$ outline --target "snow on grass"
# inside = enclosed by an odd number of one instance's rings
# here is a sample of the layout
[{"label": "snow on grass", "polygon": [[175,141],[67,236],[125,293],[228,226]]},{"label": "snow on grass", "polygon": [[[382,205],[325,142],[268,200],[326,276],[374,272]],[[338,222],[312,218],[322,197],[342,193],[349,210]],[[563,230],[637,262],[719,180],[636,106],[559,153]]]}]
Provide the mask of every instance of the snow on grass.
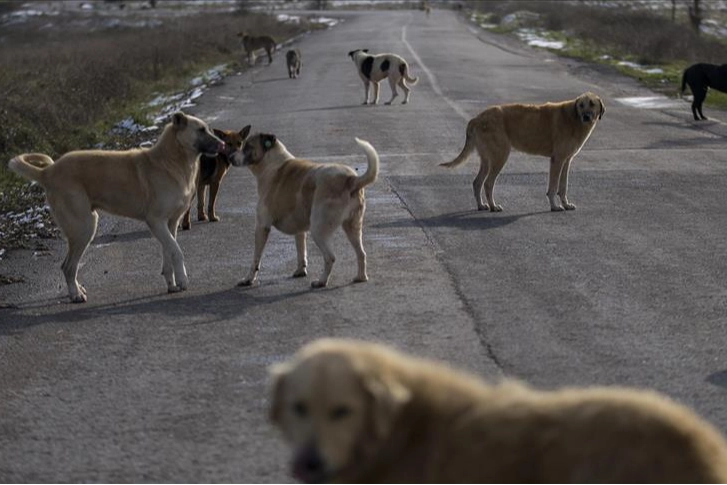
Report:
[{"label": "snow on grass", "polygon": [[617,65],[626,67],[630,68],[644,72],[648,74],[662,74],[664,73],[663,69],[655,67],[651,68],[640,64],[629,61],[618,61]]},{"label": "snow on grass", "polygon": [[615,98],[616,101],[624,105],[636,108],[645,109],[661,109],[683,107],[683,102],[679,100],[674,99],[663,96],[642,96],[640,97],[631,97]]},{"label": "snow on grass", "polygon": [[517,36],[531,46],[556,50],[560,50],[564,48],[566,44],[563,41],[548,39],[543,32],[532,29],[520,29],[515,32]]}]

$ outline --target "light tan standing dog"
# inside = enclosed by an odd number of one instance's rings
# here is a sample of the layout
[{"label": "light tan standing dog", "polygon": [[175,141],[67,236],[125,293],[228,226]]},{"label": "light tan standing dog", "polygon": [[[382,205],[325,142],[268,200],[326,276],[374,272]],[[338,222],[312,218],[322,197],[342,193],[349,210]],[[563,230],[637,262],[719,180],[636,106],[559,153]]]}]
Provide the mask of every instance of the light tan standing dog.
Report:
[{"label": "light tan standing dog", "polygon": [[167,125],[153,148],[124,151],[109,151],[93,150],[68,152],[55,162],[48,155],[33,153],[20,155],[9,161],[9,168],[20,175],[37,182],[44,188],[52,214],[68,242],[68,251],[62,266],[71,300],[75,303],[86,302],[86,290],[77,281],[79,261],[95,234],[98,220],[97,209],[146,222],[152,233],[161,242],[163,253],[163,274],[170,293],[187,289],[188,280],[182,252],[176,240],[177,227],[180,219],[189,206],[194,189],[201,154],[213,155],[224,148],[224,143],[216,137],[202,120],[180,113],[173,114],[172,123]]},{"label": "light tan standing dog", "polygon": [[255,134],[247,140],[242,150],[243,164],[249,167],[258,181],[258,201],[253,264],[246,278],[240,282],[239,286],[251,286],[257,281],[262,254],[272,226],[286,234],[295,235],[298,260],[298,265],[293,277],[302,277],[307,275],[306,235],[309,230],[324,259],[324,269],[319,279],[310,285],[314,288],[326,287],[335,258],[330,246],[330,239],[335,229],[341,226],[356,252],[358,263],[358,273],[353,282],[364,282],[368,280],[366,269],[366,256],[362,244],[362,229],[365,206],[364,188],[376,180],[379,168],[379,156],[369,142],[356,138],[356,142],[366,153],[368,164],[367,171],[361,176],[357,176],[354,170],[342,164],[322,164],[295,158],[273,134]]},{"label": "light tan standing dog", "polygon": [[324,339],[305,346],[288,362],[272,368],[273,390],[270,414],[294,449],[293,473],[304,482],[375,483],[727,483],[727,443],[713,427],[686,408],[654,392],[612,388],[575,388],[544,392],[511,381],[493,385],[434,362],[407,356],[382,345],[346,340]]},{"label": "light tan standing dog", "polygon": [[267,54],[270,65],[272,62],[272,53],[276,51],[277,46],[275,41],[272,37],[264,35],[262,36],[252,36],[241,30],[237,35],[241,40],[247,56],[249,65],[254,65],[256,60],[255,53],[258,49],[264,49]]},{"label": "light tan standing dog", "polygon": [[[473,188],[478,210],[502,211],[502,207],[495,203],[493,193],[496,180],[505,164],[512,149],[529,154],[550,157],[549,184],[547,194],[552,211],[574,210],[576,206],[569,202],[567,195],[569,170],[572,159],[580,150],[605,112],[604,104],[597,95],[587,92],[575,99],[562,102],[537,105],[515,104],[492,106],[470,121],[467,126],[465,145],[460,154],[452,161],[441,165],[447,167],[454,167],[466,161],[470,154],[476,149],[481,159],[479,171],[473,183]],[[487,204],[483,203],[481,193],[484,185]],[[562,205],[555,199],[558,194]]]},{"label": "light tan standing dog", "polygon": [[384,104],[390,105],[398,95],[397,85],[404,89],[405,97],[402,104],[409,103],[410,89],[405,82],[409,82],[412,86],[418,82],[418,78],[409,77],[409,68],[407,62],[401,57],[395,54],[387,53],[374,55],[368,54],[368,49],[356,49],[348,53],[357,67],[358,73],[364,84],[365,90],[365,96],[364,105],[369,104],[369,88],[372,83],[374,90],[372,104],[377,104],[379,97],[379,82],[388,77],[392,93],[391,99]]}]

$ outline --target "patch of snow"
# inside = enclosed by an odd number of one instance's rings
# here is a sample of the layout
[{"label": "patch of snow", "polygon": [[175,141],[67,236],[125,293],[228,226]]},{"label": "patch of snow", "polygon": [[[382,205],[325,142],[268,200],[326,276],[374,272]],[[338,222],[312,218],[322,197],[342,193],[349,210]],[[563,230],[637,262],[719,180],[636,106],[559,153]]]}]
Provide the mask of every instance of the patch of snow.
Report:
[{"label": "patch of snow", "polygon": [[629,61],[619,61],[616,65],[627,67],[644,72],[650,74],[662,74],[664,73],[663,69],[659,68],[651,68]]},{"label": "patch of snow", "polygon": [[565,48],[565,42],[547,39],[542,34],[530,29],[521,29],[516,32],[517,36],[531,46],[550,49],[559,50]]},{"label": "patch of snow", "polygon": [[536,21],[540,19],[540,15],[536,13],[527,11],[518,11],[504,16],[501,21],[501,25],[517,25],[521,24],[525,22],[532,22]]},{"label": "patch of snow", "polygon": [[309,19],[309,22],[316,24],[324,24],[330,27],[328,28],[333,27],[339,23],[340,21],[337,19],[326,17],[313,17]]},{"label": "patch of snow", "polygon": [[645,109],[661,109],[682,107],[683,103],[682,101],[666,97],[667,96],[643,96],[641,97],[631,97],[615,98],[616,101],[624,105],[636,108]]}]

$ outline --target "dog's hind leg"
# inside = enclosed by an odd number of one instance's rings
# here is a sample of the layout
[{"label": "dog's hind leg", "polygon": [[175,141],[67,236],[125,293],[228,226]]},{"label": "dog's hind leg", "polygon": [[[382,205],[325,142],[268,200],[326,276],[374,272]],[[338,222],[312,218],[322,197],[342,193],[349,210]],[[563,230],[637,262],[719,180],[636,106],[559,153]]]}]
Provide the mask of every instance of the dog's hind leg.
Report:
[{"label": "dog's hind leg", "polygon": [[565,160],[560,176],[558,188],[558,195],[560,199],[565,210],[575,210],[576,208],[575,204],[570,203],[567,197],[569,171],[573,156]]},{"label": "dog's hind leg", "polygon": [[391,105],[394,100],[398,95],[397,88],[396,89],[397,84],[397,80],[394,79],[392,75],[390,75],[388,79],[392,93],[392,97],[389,101],[385,103],[387,105]]},{"label": "dog's hind leg", "polygon": [[[495,203],[494,198],[494,185],[499,174],[506,162],[510,152],[509,146],[505,146],[497,143],[497,137],[491,136],[483,142],[475,143],[481,160],[480,170],[477,175],[473,183],[473,188],[478,206],[478,210],[485,210],[489,209],[492,212],[499,212],[503,210],[501,206]],[[484,185],[485,197],[488,203],[483,205],[481,193]]]},{"label": "dog's hind leg", "polygon": [[478,211],[489,210],[489,206],[483,202],[482,197],[482,191],[484,183],[485,178],[487,174],[488,168],[489,163],[487,159],[480,156],[481,158],[480,167],[478,173],[473,181],[473,189],[474,195],[476,202]]},{"label": "dog's hind leg", "polygon": [[297,252],[297,270],[292,274],[293,278],[303,277],[307,276],[307,253],[306,244],[307,232],[302,232],[295,235],[296,248]]},{"label": "dog's hind leg", "polygon": [[162,272],[168,287],[168,292],[172,293],[186,290],[188,285],[188,279],[184,262],[184,256],[175,238],[177,219],[166,221],[155,219],[146,221],[149,228],[152,233],[158,240],[162,246],[163,258],[163,263]]},{"label": "dog's hind leg", "polygon": [[373,96],[374,94],[373,100],[371,104],[375,104],[374,105],[378,104],[379,99],[380,83],[378,82],[373,82],[372,80],[373,86]]},{"label": "dog's hind leg", "polygon": [[335,256],[330,246],[330,240],[335,228],[339,224],[334,224],[331,220],[333,215],[330,207],[324,209],[314,210],[311,219],[311,227],[310,232],[314,241],[323,254],[324,262],[324,268],[319,280],[311,282],[311,288],[321,288],[327,286],[332,268],[335,261]]},{"label": "dog's hind leg", "polygon": [[351,218],[343,223],[342,227],[348,239],[356,252],[358,267],[358,273],[353,282],[355,283],[368,281],[368,278],[366,268],[366,254],[363,248],[362,241],[362,221],[363,213],[359,214],[356,214]]},{"label": "dog's hind leg", "polygon": [[363,103],[361,104],[366,105],[369,103],[369,97],[370,81],[366,80],[367,81],[364,81],[365,94],[365,98]]},{"label": "dog's hind leg", "polygon": [[706,98],[707,93],[707,89],[698,88],[693,90],[693,101],[691,106],[693,114],[695,120],[699,121],[700,119],[704,120],[708,119],[702,114],[702,105]]},{"label": "dog's hind leg", "polygon": [[410,88],[407,86],[404,77],[401,77],[398,82],[399,86],[401,87],[405,94],[405,97],[401,104],[407,104],[409,101],[410,92]]},{"label": "dog's hind leg", "polygon": [[53,216],[66,238],[68,245],[68,250],[61,267],[65,277],[71,301],[75,303],[82,303],[87,301],[86,290],[77,282],[78,267],[80,260],[96,232],[98,217],[97,213],[93,211],[87,197],[65,197],[63,202],[59,204],[55,197],[49,195],[48,201],[53,210]]}]

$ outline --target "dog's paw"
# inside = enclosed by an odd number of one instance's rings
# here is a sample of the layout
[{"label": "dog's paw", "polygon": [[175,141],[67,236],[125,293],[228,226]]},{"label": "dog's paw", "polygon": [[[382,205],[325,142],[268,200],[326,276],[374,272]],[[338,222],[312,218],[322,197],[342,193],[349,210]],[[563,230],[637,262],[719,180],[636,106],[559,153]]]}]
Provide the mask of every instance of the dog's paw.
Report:
[{"label": "dog's paw", "polygon": [[575,210],[577,206],[571,203],[564,203],[563,206],[565,210]]},{"label": "dog's paw", "polygon": [[200,221],[207,221],[208,219],[208,217],[204,214],[199,214],[197,220]]},{"label": "dog's paw", "polygon": [[249,287],[253,286],[256,282],[253,280],[248,279],[244,279],[237,284],[237,286],[242,287]]},{"label": "dog's paw", "polygon": [[182,224],[181,228],[183,229],[181,230],[190,230],[191,226],[192,225],[188,224],[184,223],[186,224]]},{"label": "dog's paw", "polygon": [[306,268],[302,268],[295,271],[292,276],[294,278],[306,277],[307,275],[307,270]]},{"label": "dog's paw", "polygon": [[78,295],[72,296],[70,297],[71,303],[85,303],[87,300],[87,295],[83,293],[79,293]]},{"label": "dog's paw", "polygon": [[363,106],[364,104],[364,106],[369,104],[368,101],[364,101],[362,104]]},{"label": "dog's paw", "polygon": [[392,102],[390,101],[388,102],[383,103],[386,105],[387,105],[387,106],[392,104]]},{"label": "dog's paw", "polygon": [[486,204],[482,205],[478,205],[477,210],[480,211],[489,211],[490,207]]},{"label": "dog's paw", "polygon": [[551,211],[554,212],[561,212],[565,210],[566,209],[562,206],[551,206]]},{"label": "dog's paw", "polygon": [[491,206],[490,207],[490,211],[493,212],[501,212],[503,211],[503,207],[501,205],[495,204]]},{"label": "dog's paw", "polygon": [[209,217],[209,222],[216,222],[220,221],[220,217],[216,215],[212,215],[210,216]]},{"label": "dog's paw", "polygon": [[311,288],[316,289],[323,288],[327,286],[327,282],[325,281],[313,281],[311,284]]},{"label": "dog's paw", "polygon": [[403,100],[401,104],[408,104],[409,101],[407,100]]},{"label": "dog's paw", "polygon": [[183,288],[177,285],[173,285],[175,286],[168,286],[168,292],[169,294],[182,292],[183,291],[187,289],[185,288]]},{"label": "dog's paw", "polygon": [[359,276],[358,276],[353,279],[353,283],[360,283],[367,282],[368,280],[368,276],[364,275],[363,277]]}]

